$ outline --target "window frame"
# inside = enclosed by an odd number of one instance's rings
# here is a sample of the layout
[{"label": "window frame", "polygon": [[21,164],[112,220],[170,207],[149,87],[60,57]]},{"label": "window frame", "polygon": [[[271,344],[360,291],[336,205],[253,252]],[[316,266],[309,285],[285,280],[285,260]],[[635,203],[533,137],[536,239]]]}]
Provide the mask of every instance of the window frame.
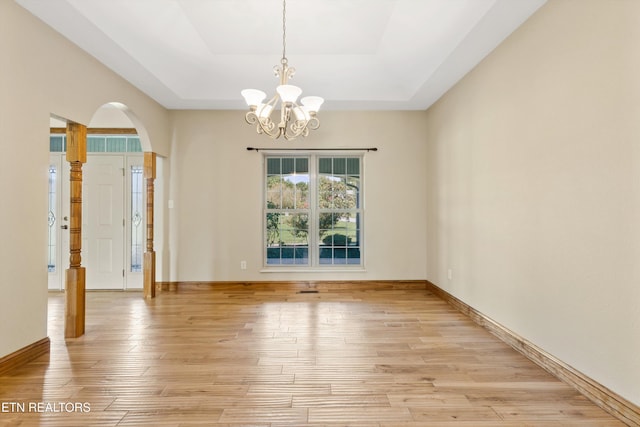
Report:
[{"label": "window frame", "polygon": [[[261,211],[262,219],[262,251],[263,267],[262,272],[347,271],[365,271],[364,227],[365,199],[365,181],[364,177],[365,151],[359,151],[347,153],[336,151],[326,151],[321,153],[312,151],[266,151],[262,153],[263,168],[262,175],[262,207]],[[268,162],[269,158],[308,158],[309,187],[308,192],[309,206],[308,213],[309,217],[307,234],[308,252],[308,263],[303,264],[283,263],[274,264],[268,262],[268,245],[267,214],[276,211],[285,211],[285,209],[267,209],[267,195],[268,191],[267,182],[269,174],[268,169]],[[356,196],[358,207],[346,211],[355,212],[359,217],[357,221],[360,228],[356,228],[358,246],[353,246],[359,250],[359,262],[354,264],[344,263],[335,263],[335,257],[331,257],[332,263],[320,263],[320,250],[319,221],[320,213],[326,213],[333,210],[319,207],[320,179],[319,163],[321,158],[353,158],[358,159],[358,166],[359,188]],[[288,209],[289,213],[297,213],[301,211]],[[336,212],[342,212],[346,209],[335,209]]]}]

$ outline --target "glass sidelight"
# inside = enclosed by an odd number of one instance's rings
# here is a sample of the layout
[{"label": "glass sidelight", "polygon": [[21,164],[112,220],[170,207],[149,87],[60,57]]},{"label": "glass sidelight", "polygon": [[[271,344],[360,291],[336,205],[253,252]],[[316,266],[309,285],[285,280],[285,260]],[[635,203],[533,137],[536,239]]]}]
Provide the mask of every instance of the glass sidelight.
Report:
[{"label": "glass sidelight", "polygon": [[130,166],[131,192],[131,198],[130,202],[131,208],[131,222],[130,233],[131,249],[130,272],[142,272],[143,266],[144,238],[144,229],[145,225],[143,219],[144,182],[143,177],[143,166],[137,165]]},{"label": "glass sidelight", "polygon": [[57,255],[56,251],[57,245],[57,215],[56,192],[58,176],[57,165],[50,165],[49,170],[48,201],[48,272],[55,273],[57,268]]}]

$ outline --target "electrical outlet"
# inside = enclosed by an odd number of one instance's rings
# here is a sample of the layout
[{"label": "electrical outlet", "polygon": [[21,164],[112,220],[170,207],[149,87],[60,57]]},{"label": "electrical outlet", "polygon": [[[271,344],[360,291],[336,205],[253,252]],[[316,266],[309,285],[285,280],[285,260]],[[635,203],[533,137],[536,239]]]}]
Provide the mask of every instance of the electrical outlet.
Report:
[{"label": "electrical outlet", "polygon": [[243,261],[240,262],[240,266],[241,270],[246,270],[247,268],[247,262],[243,260]]},{"label": "electrical outlet", "polygon": [[452,269],[448,269],[447,274],[448,280],[452,280]]}]

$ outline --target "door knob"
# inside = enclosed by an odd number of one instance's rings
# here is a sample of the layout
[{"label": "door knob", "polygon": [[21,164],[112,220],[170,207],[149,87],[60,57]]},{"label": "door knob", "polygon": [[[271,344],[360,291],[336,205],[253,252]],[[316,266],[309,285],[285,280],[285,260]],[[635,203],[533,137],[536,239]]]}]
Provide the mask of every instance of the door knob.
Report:
[{"label": "door knob", "polygon": [[62,224],[61,229],[65,229],[64,230],[68,229],[68,225],[63,225]]}]

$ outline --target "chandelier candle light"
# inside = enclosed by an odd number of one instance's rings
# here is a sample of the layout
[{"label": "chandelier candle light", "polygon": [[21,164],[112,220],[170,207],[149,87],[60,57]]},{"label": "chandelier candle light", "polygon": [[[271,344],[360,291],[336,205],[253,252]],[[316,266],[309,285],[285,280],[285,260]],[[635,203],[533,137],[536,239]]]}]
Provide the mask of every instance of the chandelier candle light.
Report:
[{"label": "chandelier candle light", "polygon": [[[262,103],[266,97],[265,92],[255,89],[245,89],[241,93],[250,109],[246,114],[245,119],[248,124],[256,125],[257,134],[265,134],[271,138],[276,139],[282,136],[287,140],[292,140],[300,136],[306,137],[310,131],[318,128],[320,124],[316,114],[325,99],[317,96],[307,96],[300,100],[301,106],[296,102],[303,90],[299,87],[288,84],[288,80],[295,74],[295,68],[289,66],[286,56],[286,0],[283,0],[283,13],[282,17],[283,27],[283,51],[281,64],[274,67],[274,73],[280,80],[280,84],[276,89],[276,93],[268,102]],[[280,103],[280,119],[277,125],[271,117],[272,113]]]}]

